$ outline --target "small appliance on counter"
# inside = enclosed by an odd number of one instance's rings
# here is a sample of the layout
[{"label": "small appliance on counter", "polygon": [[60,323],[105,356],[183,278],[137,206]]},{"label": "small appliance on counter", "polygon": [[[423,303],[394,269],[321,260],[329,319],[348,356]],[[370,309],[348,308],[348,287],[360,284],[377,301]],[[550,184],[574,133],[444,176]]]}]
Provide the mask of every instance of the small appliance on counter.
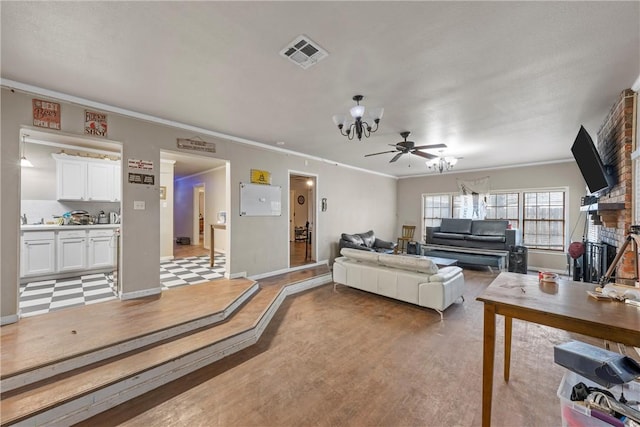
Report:
[{"label": "small appliance on counter", "polygon": [[97,224],[108,224],[110,223],[109,218],[104,212],[104,211],[101,210],[98,214],[97,219]]},{"label": "small appliance on counter", "polygon": [[109,222],[112,224],[119,224],[120,222],[120,214],[116,212],[110,212],[109,217]]}]

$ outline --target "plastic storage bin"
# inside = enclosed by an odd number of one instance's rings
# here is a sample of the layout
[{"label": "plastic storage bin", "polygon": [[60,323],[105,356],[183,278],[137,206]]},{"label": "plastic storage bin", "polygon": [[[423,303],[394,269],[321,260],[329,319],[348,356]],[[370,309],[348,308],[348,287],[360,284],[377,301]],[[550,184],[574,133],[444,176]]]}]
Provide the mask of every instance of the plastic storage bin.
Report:
[{"label": "plastic storage bin", "polygon": [[[573,386],[581,382],[590,387],[604,388],[593,382],[571,371],[567,371],[564,375],[558,389],[557,394],[560,399],[562,422],[563,427],[613,427],[611,424],[593,416],[590,409],[585,406],[582,402],[575,402],[570,400],[570,398]],[[620,385],[607,389],[612,392],[616,399],[618,399],[624,389],[624,396],[628,401],[635,400],[640,400],[640,384],[637,382],[631,382],[624,385],[624,388]]]}]

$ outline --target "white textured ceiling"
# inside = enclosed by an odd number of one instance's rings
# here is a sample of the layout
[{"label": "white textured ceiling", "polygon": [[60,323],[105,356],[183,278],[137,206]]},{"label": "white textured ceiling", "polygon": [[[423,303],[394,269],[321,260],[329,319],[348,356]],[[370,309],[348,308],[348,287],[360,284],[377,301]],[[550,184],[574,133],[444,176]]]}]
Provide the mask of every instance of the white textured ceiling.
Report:
[{"label": "white textured ceiling", "polygon": [[[445,154],[460,157],[456,171],[571,159],[570,147],[581,123],[595,137],[601,122],[621,91],[632,86],[640,74],[640,2],[190,2],[0,2],[1,6],[1,78],[44,88],[274,146],[284,140],[284,148],[374,171],[400,176],[428,173],[422,158],[407,155],[390,165],[391,154],[364,158],[365,154],[389,150],[388,144],[400,141],[399,133],[408,129],[417,145],[447,143]],[[330,117],[348,112],[355,94],[365,95],[363,106],[386,108],[379,131],[360,143],[340,136]],[[328,57],[306,71],[279,56],[279,51],[298,35],[305,34],[330,53]]]}]

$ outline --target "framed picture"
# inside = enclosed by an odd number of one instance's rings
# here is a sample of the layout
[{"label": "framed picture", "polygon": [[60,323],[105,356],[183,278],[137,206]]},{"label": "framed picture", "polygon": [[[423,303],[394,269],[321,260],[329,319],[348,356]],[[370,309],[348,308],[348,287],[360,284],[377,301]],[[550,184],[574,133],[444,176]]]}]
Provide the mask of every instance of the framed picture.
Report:
[{"label": "framed picture", "polygon": [[160,199],[162,200],[166,200],[166,186],[160,186]]}]

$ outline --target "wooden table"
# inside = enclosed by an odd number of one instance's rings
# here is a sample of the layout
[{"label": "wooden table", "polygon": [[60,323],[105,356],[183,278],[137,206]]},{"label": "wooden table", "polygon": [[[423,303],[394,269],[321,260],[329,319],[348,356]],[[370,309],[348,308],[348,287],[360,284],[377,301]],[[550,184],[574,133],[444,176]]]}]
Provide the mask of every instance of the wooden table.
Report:
[{"label": "wooden table", "polygon": [[596,289],[594,284],[559,279],[557,283],[539,282],[537,276],[502,272],[477,299],[484,303],[483,383],[482,396],[482,426],[490,427],[495,349],[495,332],[496,315],[503,315],[505,319],[504,380],[508,383],[509,377],[512,323],[513,318],[519,319],[568,331],[633,346],[640,347],[640,308],[627,304],[616,302],[597,301],[589,296],[585,291]]},{"label": "wooden table", "polygon": [[214,244],[215,230],[218,229],[226,230],[226,224],[211,224],[210,229],[210,267],[213,267],[214,263],[214,258],[215,248]]}]

